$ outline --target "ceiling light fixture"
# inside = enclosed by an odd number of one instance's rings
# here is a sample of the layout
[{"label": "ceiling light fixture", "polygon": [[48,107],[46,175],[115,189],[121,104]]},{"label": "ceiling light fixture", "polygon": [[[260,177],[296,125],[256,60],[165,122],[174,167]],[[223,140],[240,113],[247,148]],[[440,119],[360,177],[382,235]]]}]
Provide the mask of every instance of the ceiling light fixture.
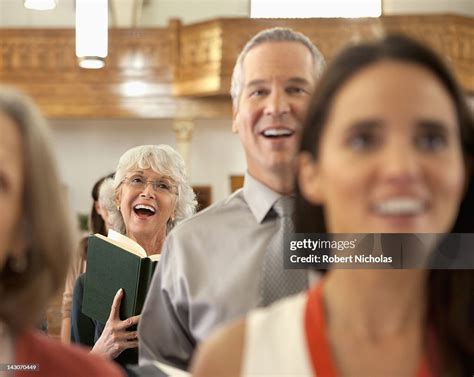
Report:
[{"label": "ceiling light fixture", "polygon": [[93,69],[99,69],[104,67],[108,51],[108,0],[76,0],[76,53],[80,68]]}]

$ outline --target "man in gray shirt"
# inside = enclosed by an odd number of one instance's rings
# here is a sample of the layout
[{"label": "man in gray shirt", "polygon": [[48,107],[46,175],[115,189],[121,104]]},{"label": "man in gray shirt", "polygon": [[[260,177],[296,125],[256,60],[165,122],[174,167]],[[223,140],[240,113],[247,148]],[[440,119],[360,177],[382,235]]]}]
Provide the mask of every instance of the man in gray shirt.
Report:
[{"label": "man in gray shirt", "polygon": [[305,112],[316,81],[324,65],[323,56],[306,37],[289,29],[276,28],[262,31],[249,41],[238,57],[232,77],[231,94],[233,102],[233,132],[238,134],[244,147],[248,169],[242,189],[177,226],[169,235],[162,251],[162,257],[150,288],[139,325],[139,345],[140,365],[150,360],[158,360],[186,370],[196,345],[220,324],[241,316],[261,304],[261,286],[264,257],[274,233],[278,231],[276,216],[271,207],[282,197],[292,195],[295,175],[295,160]]}]

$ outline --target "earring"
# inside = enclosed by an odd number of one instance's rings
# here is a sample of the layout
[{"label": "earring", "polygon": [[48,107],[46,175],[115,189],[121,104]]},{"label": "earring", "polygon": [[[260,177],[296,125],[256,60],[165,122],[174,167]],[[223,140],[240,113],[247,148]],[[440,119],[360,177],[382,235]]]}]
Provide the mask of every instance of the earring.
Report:
[{"label": "earring", "polygon": [[12,271],[18,274],[19,274],[25,271],[27,267],[28,263],[27,259],[25,255],[20,255],[22,256],[11,256],[8,261],[8,264],[11,270]]}]

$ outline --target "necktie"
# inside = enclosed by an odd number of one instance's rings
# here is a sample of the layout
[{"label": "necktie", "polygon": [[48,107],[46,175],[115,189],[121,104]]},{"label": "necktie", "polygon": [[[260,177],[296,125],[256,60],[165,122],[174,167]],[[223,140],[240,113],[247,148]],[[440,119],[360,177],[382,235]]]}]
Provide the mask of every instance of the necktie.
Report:
[{"label": "necktie", "polygon": [[296,293],[300,292],[308,287],[308,275],[306,270],[298,270],[284,269],[284,255],[285,239],[288,239],[294,232],[294,225],[291,217],[293,212],[294,202],[293,198],[287,196],[283,196],[272,206],[278,217],[277,221],[278,225],[277,230],[270,242],[264,258],[261,282],[261,295],[260,306],[266,306],[277,300]]}]

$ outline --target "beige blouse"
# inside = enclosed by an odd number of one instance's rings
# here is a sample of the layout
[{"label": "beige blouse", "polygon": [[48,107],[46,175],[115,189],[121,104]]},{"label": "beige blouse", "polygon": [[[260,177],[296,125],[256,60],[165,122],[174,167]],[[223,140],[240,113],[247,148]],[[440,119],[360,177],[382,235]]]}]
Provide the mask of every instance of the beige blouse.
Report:
[{"label": "beige blouse", "polygon": [[86,261],[82,247],[82,241],[76,253],[71,264],[66,280],[65,289],[63,293],[62,306],[62,315],[63,319],[71,317],[72,300],[73,291],[75,283],[79,275],[85,272],[86,266]]}]

